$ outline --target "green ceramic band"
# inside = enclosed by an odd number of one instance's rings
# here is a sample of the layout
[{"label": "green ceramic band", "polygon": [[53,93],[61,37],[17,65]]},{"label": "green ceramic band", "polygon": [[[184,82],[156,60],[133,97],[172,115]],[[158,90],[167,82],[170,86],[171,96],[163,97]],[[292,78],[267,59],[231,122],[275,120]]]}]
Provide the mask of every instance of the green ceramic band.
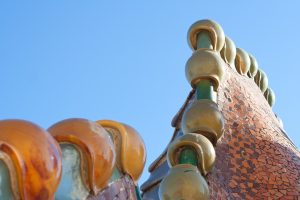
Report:
[{"label": "green ceramic band", "polygon": [[202,48],[214,49],[213,48],[213,47],[209,32],[205,31],[200,31],[202,32],[198,33],[197,38],[197,49]]},{"label": "green ceramic band", "polygon": [[214,100],[214,93],[213,86],[211,82],[212,81],[206,80],[201,80],[196,86],[196,96],[198,100],[205,99]]},{"label": "green ceramic band", "polygon": [[185,149],[180,152],[179,159],[179,164],[190,164],[196,166],[198,165],[198,161],[196,153],[194,150],[188,148],[186,149]]},{"label": "green ceramic band", "polygon": [[[201,80],[196,86],[196,95],[198,100],[203,99],[215,100],[214,99],[214,92],[212,83],[208,80]],[[201,48],[212,49],[213,49],[213,47],[209,32],[207,31],[201,31],[197,36],[197,49]]]}]

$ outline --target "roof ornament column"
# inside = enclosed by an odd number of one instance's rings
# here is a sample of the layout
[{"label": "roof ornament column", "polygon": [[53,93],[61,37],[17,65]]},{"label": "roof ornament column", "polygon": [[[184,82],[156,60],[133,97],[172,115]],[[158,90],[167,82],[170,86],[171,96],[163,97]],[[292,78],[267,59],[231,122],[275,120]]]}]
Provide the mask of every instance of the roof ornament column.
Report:
[{"label": "roof ornament column", "polygon": [[[176,140],[169,146],[167,155],[168,163],[171,169],[160,185],[159,192],[159,196],[161,200],[193,199],[202,200],[209,199],[209,193],[208,186],[205,179],[205,175],[212,170],[215,160],[215,153],[214,146],[222,135],[224,131],[224,119],[216,103],[216,93],[223,78],[226,64],[221,56],[220,52],[225,43],[225,35],[220,25],[213,21],[209,20],[200,20],[192,25],[188,33],[188,38],[189,44],[194,52],[187,62],[185,69],[187,80],[196,91],[196,100],[189,105],[182,116],[181,127],[184,135]],[[227,57],[229,62],[233,62],[232,57],[235,53],[228,48]]]}]

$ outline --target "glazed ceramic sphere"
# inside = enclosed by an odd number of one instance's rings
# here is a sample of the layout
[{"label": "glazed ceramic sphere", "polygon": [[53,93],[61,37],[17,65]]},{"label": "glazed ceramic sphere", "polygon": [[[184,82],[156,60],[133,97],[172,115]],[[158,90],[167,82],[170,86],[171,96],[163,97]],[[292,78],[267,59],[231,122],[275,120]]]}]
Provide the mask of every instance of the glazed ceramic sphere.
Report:
[{"label": "glazed ceramic sphere", "polygon": [[225,62],[229,64],[233,69],[235,69],[234,62],[236,55],[236,47],[234,43],[230,38],[226,36],[225,39],[225,44],[220,53],[221,53],[221,55]]},{"label": "glazed ceramic sphere", "polygon": [[218,51],[220,51],[224,45],[225,41],[225,37],[224,32],[222,28],[219,24],[214,21],[210,20],[202,20],[195,22],[190,28],[187,35],[188,39],[188,43],[191,49],[193,50],[197,50],[197,38],[198,34],[202,31],[204,31],[208,32],[210,37],[212,41],[213,46],[213,50]]},{"label": "glazed ceramic sphere", "polygon": [[213,81],[212,82],[214,87],[215,92],[217,90],[224,76],[225,64],[225,63],[219,54],[215,51],[207,49],[203,50],[204,49],[200,49],[193,53],[193,54],[189,59],[186,64],[185,71],[186,77],[189,82],[194,89],[196,85],[199,81],[204,79]]},{"label": "glazed ceramic sphere", "polygon": [[236,51],[235,66],[238,73],[242,75],[246,75],[250,68],[251,63],[250,58],[248,54],[245,50],[238,48],[237,47]]},{"label": "glazed ceramic sphere", "polygon": [[197,155],[198,161],[197,167],[203,175],[205,175],[210,171],[211,171],[214,165],[215,161],[216,153],[215,155],[215,150],[212,144],[207,138],[202,135],[195,133],[187,133],[189,134],[185,134],[171,143],[168,149],[167,156],[168,163],[170,167],[172,167],[179,164],[179,160],[180,152],[185,149],[193,149]]},{"label": "glazed ceramic sphere", "polygon": [[130,176],[136,184],[143,171],[145,165],[146,157],[146,149],[143,141],[139,134],[135,129],[128,125],[114,121],[110,120],[100,120],[96,122],[109,131],[115,139],[115,145],[117,150],[116,152],[118,160],[117,159],[118,167],[125,173],[130,175]]},{"label": "glazed ceramic sphere", "polygon": [[200,173],[196,167],[192,165],[180,164],[172,167],[167,175],[160,184],[159,191],[159,199],[162,200],[209,200],[209,191],[208,186],[205,180]]},{"label": "glazed ceramic sphere", "polygon": [[257,73],[258,69],[258,64],[256,60],[253,56],[249,54],[251,65],[250,63],[250,68],[247,74],[249,78],[254,78]]},{"label": "glazed ceramic sphere", "polygon": [[214,144],[216,144],[217,140],[221,137],[224,131],[224,119],[222,114],[219,110],[217,104],[210,100],[204,99],[202,100],[197,100],[190,104],[184,112],[182,117],[181,126],[182,131],[186,134],[189,133],[199,133],[205,136]]},{"label": "glazed ceramic sphere", "polygon": [[254,78],[254,80],[255,82],[263,93],[267,90],[268,86],[268,79],[264,71],[260,69],[258,69],[258,71]]},{"label": "glazed ceramic sphere", "polygon": [[86,180],[84,182],[86,187],[92,194],[96,194],[100,191],[105,187],[106,187],[115,167],[116,157],[115,148],[113,142],[110,137],[108,132],[102,127],[95,122],[84,119],[75,118],[73,119],[67,119],[59,122],[50,127],[48,130],[58,143],[68,143],[74,145],[80,154],[81,156],[81,163],[82,180]]},{"label": "glazed ceramic sphere", "polygon": [[260,88],[263,93],[267,90],[268,86],[268,79],[266,73],[262,70],[260,70],[261,74]]},{"label": "glazed ceramic sphere", "polygon": [[0,120],[0,158],[6,165],[10,174],[11,188],[13,189],[14,199],[46,199],[44,200],[54,199],[54,194],[58,187],[61,177],[62,170],[61,166],[62,162],[62,158],[60,149],[58,145],[48,132],[37,125],[27,121],[21,120]]},{"label": "glazed ceramic sphere", "polygon": [[266,99],[267,100],[269,105],[272,107],[274,106],[275,102],[275,95],[274,91],[270,88],[269,88],[265,91],[264,95]]}]

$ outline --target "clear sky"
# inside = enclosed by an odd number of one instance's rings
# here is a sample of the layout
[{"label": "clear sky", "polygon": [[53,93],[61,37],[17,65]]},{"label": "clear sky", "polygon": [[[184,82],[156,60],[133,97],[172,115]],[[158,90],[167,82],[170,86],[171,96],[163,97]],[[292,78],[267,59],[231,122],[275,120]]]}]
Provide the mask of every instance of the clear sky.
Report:
[{"label": "clear sky", "polygon": [[300,107],[299,80],[300,65],[298,60],[300,53],[300,10],[300,1],[237,1],[191,1],[167,0],[135,1],[131,0],[121,1],[63,1],[59,0],[43,1],[0,1],[0,119],[17,118],[30,120],[46,128],[60,120],[73,117],[87,118],[91,120],[112,119],[130,124],[140,132],[146,144],[148,156],[142,182],[148,177],[147,167],[162,152],[172,136],[173,130],[170,124],[171,120],[183,103],[191,88],[185,78],[184,70],[185,64],[191,53],[186,41],[186,33],[190,25],[197,20],[207,18],[213,19],[221,24],[226,34],[234,40],[237,46],[246,50],[255,56],[261,68],[267,73],[270,84],[276,95],[276,103],[274,110],[283,120],[285,129],[296,145],[300,147],[299,122]]}]

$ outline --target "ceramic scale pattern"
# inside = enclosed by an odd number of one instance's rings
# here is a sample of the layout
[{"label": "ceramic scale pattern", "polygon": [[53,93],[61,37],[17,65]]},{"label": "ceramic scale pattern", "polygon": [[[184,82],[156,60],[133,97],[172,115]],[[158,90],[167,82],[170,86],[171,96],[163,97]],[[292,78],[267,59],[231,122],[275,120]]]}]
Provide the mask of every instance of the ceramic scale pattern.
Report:
[{"label": "ceramic scale pattern", "polygon": [[99,194],[95,196],[88,197],[87,200],[137,200],[136,194],[135,191],[135,186],[133,182],[130,177],[126,176],[123,177],[116,181],[111,184],[106,188]]},{"label": "ceramic scale pattern", "polygon": [[218,94],[218,103],[225,119],[225,133],[216,146],[216,153],[217,157],[215,167],[207,177],[211,193],[211,199],[299,199],[300,195],[300,153],[287,138],[276,117],[259,89],[255,84],[252,79],[240,75],[235,71],[230,68],[226,68],[226,79],[223,83]]}]

